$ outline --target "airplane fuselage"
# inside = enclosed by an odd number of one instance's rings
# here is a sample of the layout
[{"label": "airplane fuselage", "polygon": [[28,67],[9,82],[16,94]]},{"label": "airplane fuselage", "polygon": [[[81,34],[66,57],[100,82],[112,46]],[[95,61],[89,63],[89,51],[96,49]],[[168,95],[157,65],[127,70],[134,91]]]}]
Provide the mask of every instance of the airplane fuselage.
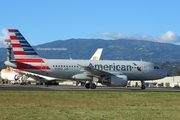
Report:
[{"label": "airplane fuselage", "polygon": [[128,80],[150,80],[159,79],[166,76],[166,72],[161,69],[157,69],[157,66],[150,62],[140,61],[129,61],[109,60],[101,60],[97,61],[87,60],[72,60],[66,59],[58,60],[52,59],[50,60],[46,59],[42,59],[46,62],[45,63],[49,68],[47,69],[42,66],[43,69],[38,70],[30,69],[24,69],[24,70],[35,73],[43,75],[47,75],[51,77],[53,77],[65,79],[73,79],[72,76],[78,74],[84,73],[85,72],[81,66],[84,66],[108,72],[114,74],[123,74],[127,76],[128,78]]}]

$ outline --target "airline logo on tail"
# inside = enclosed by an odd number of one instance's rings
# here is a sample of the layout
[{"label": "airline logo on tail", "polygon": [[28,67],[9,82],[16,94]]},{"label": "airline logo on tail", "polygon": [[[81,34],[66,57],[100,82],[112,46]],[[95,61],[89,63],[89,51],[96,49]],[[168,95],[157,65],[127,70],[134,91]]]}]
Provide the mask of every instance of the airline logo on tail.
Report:
[{"label": "airline logo on tail", "polygon": [[47,67],[43,59],[40,57],[38,55],[35,51],[23,36],[17,29],[9,29],[9,32],[11,43],[12,46],[15,59],[16,62],[18,63],[22,63],[24,64],[19,64],[17,65],[17,69],[35,69],[48,70],[50,69],[48,65]]},{"label": "airline logo on tail", "polygon": [[97,50],[91,58],[90,60],[99,60],[101,56],[101,54],[103,50],[103,48],[101,48],[97,49]]},{"label": "airline logo on tail", "polygon": [[94,56],[92,60],[98,60],[100,59],[96,56]]}]

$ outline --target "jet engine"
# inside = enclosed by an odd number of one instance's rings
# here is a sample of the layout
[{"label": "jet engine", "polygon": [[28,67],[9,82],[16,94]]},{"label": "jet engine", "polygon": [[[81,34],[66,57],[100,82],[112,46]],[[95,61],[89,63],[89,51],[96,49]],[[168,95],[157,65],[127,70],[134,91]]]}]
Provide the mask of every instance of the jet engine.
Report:
[{"label": "jet engine", "polygon": [[25,75],[15,74],[17,75],[8,75],[8,76],[7,80],[14,81],[12,80],[18,81],[18,80],[22,81],[23,80],[27,80],[28,77]]},{"label": "jet engine", "polygon": [[20,79],[22,76],[18,74],[14,75],[14,80],[16,80],[16,81]]},{"label": "jet engine", "polygon": [[12,80],[16,81],[20,79],[22,77],[18,74],[14,75],[15,74],[11,74],[9,75],[5,75],[1,78],[6,79],[10,81],[14,81]]},{"label": "jet engine", "polygon": [[110,75],[112,76],[102,77],[102,78],[99,82],[104,85],[111,86],[111,85],[114,86],[118,86],[125,87],[127,85],[128,79],[126,75]]}]

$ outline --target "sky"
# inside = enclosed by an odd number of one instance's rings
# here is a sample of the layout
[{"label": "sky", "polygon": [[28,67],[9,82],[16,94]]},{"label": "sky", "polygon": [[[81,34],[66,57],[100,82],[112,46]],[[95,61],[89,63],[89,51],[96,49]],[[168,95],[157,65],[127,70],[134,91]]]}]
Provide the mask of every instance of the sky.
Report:
[{"label": "sky", "polygon": [[29,42],[32,45],[37,45],[58,40],[65,40],[73,38],[77,39],[80,38],[85,38],[87,39],[92,38],[96,39],[98,38],[107,40],[113,40],[122,38],[125,39],[134,39],[152,41],[154,42],[171,43],[180,45],[180,17],[179,13],[180,9],[180,0],[0,0],[0,47],[5,47],[6,43],[5,44],[4,40],[9,38],[8,29],[18,29]]}]

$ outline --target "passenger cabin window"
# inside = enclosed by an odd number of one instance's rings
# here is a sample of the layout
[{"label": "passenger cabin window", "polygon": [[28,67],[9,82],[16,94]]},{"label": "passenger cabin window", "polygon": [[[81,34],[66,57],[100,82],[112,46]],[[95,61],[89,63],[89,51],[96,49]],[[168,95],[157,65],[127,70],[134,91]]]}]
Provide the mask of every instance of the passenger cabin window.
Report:
[{"label": "passenger cabin window", "polygon": [[154,66],[154,69],[159,69],[159,67],[158,66]]}]

